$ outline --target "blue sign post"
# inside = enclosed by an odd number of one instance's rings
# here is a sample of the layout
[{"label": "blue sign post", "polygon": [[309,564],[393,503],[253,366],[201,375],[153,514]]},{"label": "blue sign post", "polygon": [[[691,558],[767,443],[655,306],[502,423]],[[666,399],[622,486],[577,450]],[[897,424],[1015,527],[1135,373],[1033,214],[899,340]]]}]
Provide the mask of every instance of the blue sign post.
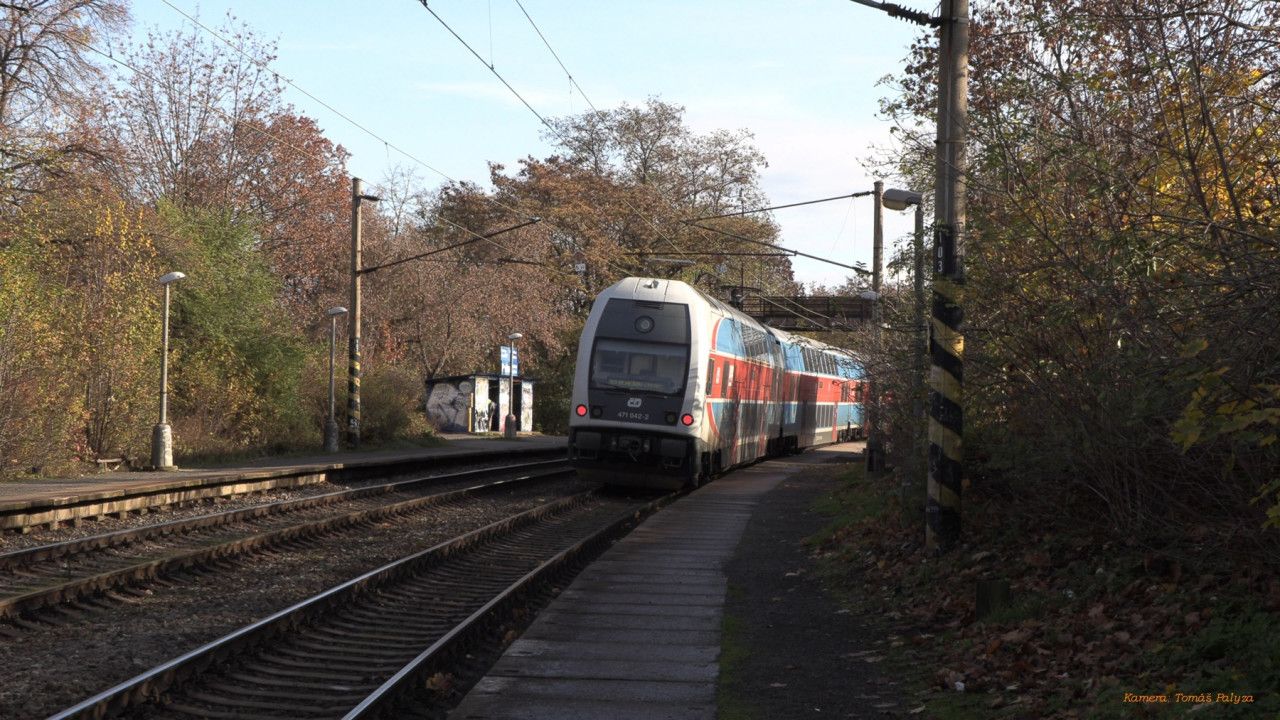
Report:
[{"label": "blue sign post", "polygon": [[513,377],[519,375],[519,357],[518,348],[504,345],[500,347],[500,375],[504,377]]}]

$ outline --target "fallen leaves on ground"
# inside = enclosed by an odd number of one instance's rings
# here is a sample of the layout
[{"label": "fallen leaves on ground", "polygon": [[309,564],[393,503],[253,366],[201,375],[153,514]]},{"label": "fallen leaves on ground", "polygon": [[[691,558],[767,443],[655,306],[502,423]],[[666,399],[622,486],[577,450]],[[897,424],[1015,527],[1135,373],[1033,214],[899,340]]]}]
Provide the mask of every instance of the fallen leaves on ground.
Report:
[{"label": "fallen leaves on ground", "polygon": [[[944,695],[979,695],[973,707],[987,709],[993,717],[1077,718],[1104,707],[1115,714],[1123,692],[1159,693],[1198,689],[1195,682],[1216,668],[1152,664],[1154,658],[1164,658],[1211,622],[1220,595],[1259,599],[1268,612],[1280,611],[1280,579],[1261,565],[1222,563],[1196,575],[1191,561],[1162,557],[1131,543],[1090,536],[1086,531],[1059,532],[1043,527],[1012,527],[1006,518],[985,517],[982,508],[966,507],[967,521],[973,523],[960,547],[942,558],[928,558],[919,539],[921,529],[901,524],[895,511],[835,530],[814,552],[843,574],[861,611],[889,619],[901,640],[891,645],[922,677],[922,700],[932,702]],[[976,616],[975,586],[979,580],[1007,579],[1011,591],[1008,604],[980,621]],[[1280,689],[1220,687],[1213,692],[1276,692]],[[1218,660],[1219,666],[1236,661],[1228,655]]]}]

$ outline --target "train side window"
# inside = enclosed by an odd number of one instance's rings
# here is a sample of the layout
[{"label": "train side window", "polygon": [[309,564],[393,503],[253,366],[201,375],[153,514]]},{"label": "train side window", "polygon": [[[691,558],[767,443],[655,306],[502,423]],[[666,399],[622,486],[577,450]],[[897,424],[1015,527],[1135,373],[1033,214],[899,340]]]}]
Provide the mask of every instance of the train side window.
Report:
[{"label": "train side window", "polygon": [[731,363],[727,367],[726,377],[724,383],[723,392],[727,397],[733,385],[735,377],[735,365]]},{"label": "train side window", "polygon": [[716,364],[714,360],[708,360],[707,390],[710,391],[714,386],[716,371]]}]

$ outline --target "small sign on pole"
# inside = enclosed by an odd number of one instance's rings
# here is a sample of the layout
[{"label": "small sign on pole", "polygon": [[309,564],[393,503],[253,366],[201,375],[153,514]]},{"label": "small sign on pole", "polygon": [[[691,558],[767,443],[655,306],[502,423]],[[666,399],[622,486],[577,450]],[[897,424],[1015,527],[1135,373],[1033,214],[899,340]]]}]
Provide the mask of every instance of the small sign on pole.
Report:
[{"label": "small sign on pole", "polygon": [[500,375],[506,377],[519,375],[519,355],[518,348],[514,348],[510,346],[504,345],[500,347]]}]

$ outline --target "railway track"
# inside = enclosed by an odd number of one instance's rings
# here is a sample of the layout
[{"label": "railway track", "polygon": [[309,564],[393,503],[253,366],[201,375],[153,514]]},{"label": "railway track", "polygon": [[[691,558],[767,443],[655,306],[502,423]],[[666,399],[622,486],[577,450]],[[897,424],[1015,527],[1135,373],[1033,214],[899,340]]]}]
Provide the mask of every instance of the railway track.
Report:
[{"label": "railway track", "polygon": [[408,712],[437,714],[449,687],[468,684],[482,671],[472,659],[529,619],[531,606],[551,596],[554,587],[673,495],[647,502],[607,496],[594,491],[552,501],[487,525],[371,571],[165,663],[59,713],[54,718],[100,718],[105,716],[207,718],[351,718],[398,717]]},{"label": "railway track", "polygon": [[450,467],[466,467],[492,462],[495,457],[523,461],[564,458],[563,447],[545,446],[495,453],[473,452],[440,453],[344,463],[323,463],[251,470],[242,469],[229,471],[197,470],[180,478],[143,484],[130,484],[122,488],[80,491],[68,489],[68,495],[0,502],[0,531],[24,534],[40,528],[54,529],[64,526],[77,526],[82,523],[177,507],[185,507],[252,494],[309,487],[327,483],[340,484],[418,475]]},{"label": "railway track", "polygon": [[365,486],[360,488],[183,519],[0,554],[0,616],[21,623],[21,615],[52,606],[72,603],[180,570],[275,547],[288,542],[352,530],[378,522],[410,516],[431,507],[510,490],[524,484],[567,476],[572,472],[562,460],[536,462]]}]

